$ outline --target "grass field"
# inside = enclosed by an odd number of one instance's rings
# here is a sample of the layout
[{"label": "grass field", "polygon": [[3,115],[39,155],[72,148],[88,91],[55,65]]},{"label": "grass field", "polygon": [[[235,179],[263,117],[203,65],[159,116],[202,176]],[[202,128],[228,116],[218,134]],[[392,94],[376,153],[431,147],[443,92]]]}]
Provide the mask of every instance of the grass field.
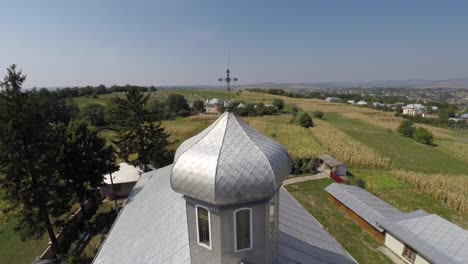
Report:
[{"label": "grass field", "polygon": [[328,114],[326,118],[329,123],[340,129],[353,138],[373,149],[381,155],[390,159],[395,167],[401,169],[431,173],[444,173],[467,174],[468,168],[468,163],[465,162],[434,147],[420,144],[409,138],[403,137],[394,132],[390,132],[383,128],[363,123],[356,120],[343,117],[339,115]]},{"label": "grass field", "polygon": [[373,239],[351,220],[345,217],[345,215],[327,199],[327,194],[323,189],[333,181],[326,179],[310,181],[289,185],[285,188],[310,212],[326,229],[360,264],[369,264],[392,263],[389,259],[384,256],[381,252],[376,249],[381,245]]},{"label": "grass field", "polygon": [[17,223],[13,220],[8,222],[0,227],[0,264],[10,264],[14,263],[21,264],[30,264],[34,259],[36,257],[40,256],[47,246],[48,238],[45,234],[40,240],[31,240],[21,241],[18,234],[14,232],[14,227]]}]

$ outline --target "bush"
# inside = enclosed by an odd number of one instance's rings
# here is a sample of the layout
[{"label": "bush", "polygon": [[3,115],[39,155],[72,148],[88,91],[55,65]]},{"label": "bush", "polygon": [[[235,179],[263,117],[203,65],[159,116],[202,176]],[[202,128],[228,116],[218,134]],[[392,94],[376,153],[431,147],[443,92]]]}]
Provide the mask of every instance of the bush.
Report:
[{"label": "bush", "polygon": [[280,112],[284,107],[284,101],[281,99],[274,99],[273,104]]},{"label": "bush", "polygon": [[433,144],[433,135],[429,130],[425,128],[419,127],[420,128],[416,128],[413,134],[413,139],[419,143],[430,145]]},{"label": "bush", "polygon": [[296,107],[292,107],[290,111],[292,114],[296,114],[298,111],[298,109]]},{"label": "bush", "polygon": [[313,126],[313,122],[312,119],[308,113],[303,113],[300,117],[299,122],[302,127],[308,128]]},{"label": "bush", "polygon": [[413,137],[413,134],[415,130],[415,127],[414,127],[412,122],[408,120],[403,120],[397,129],[398,133],[403,136],[408,137]]},{"label": "bush", "polygon": [[314,113],[314,117],[320,119],[322,119],[324,115],[325,114],[321,111],[315,111]]},{"label": "bush", "polygon": [[366,185],[365,181],[362,179],[358,179],[356,183],[358,187],[365,189]]}]

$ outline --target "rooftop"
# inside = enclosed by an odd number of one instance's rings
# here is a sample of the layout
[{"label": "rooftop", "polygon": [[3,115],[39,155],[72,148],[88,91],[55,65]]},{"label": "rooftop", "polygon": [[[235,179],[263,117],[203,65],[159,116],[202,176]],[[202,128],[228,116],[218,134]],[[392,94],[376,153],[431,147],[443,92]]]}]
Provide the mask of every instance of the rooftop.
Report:
[{"label": "rooftop", "polygon": [[383,231],[383,228],[376,223],[383,220],[388,217],[394,217],[404,215],[404,213],[363,189],[359,187],[343,184],[333,183],[325,188],[326,192],[327,192],[375,228],[381,232]]},{"label": "rooftop", "polygon": [[345,165],[343,163],[339,161],[328,155],[323,154],[325,155],[321,155],[318,157],[321,161],[322,160],[329,165],[333,167],[341,165]]},{"label": "rooftop", "polygon": [[[115,184],[131,182],[136,182],[139,180],[141,173],[142,175],[142,170],[129,164],[125,163],[120,163],[119,166],[119,170],[111,174],[112,175],[113,183]],[[111,184],[110,175],[108,174],[104,176],[104,182],[107,184]]]},{"label": "rooftop", "polygon": [[[135,263],[144,264],[149,263],[170,264],[191,263],[185,202],[182,195],[172,191],[170,184],[170,174],[172,165],[143,174],[130,195],[126,205],[115,222],[108,236],[93,262],[95,264]],[[278,255],[274,262],[275,264],[286,263],[312,264],[317,263],[354,263],[354,261],[322,227],[285,189],[281,187],[279,205],[279,224]]]},{"label": "rooftop", "polygon": [[171,178],[171,186],[175,191],[208,203],[218,205],[236,204],[269,199],[277,192],[286,176],[291,172],[291,161],[287,152],[284,147],[259,133],[253,129],[233,113],[227,112],[222,115],[209,127],[197,135],[183,142],[177,150],[175,155]]},{"label": "rooftop", "polygon": [[435,263],[456,264],[468,263],[468,231],[450,222],[435,214],[429,214],[421,209],[417,211],[380,221],[378,222],[386,231],[413,248],[421,255],[431,262]]}]

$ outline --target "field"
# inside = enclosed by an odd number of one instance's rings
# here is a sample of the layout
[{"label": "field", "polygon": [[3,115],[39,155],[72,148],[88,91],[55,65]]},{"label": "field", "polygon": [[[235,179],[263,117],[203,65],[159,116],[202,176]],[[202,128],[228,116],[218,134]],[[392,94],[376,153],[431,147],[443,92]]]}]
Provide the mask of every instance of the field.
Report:
[{"label": "field", "polygon": [[[243,119],[251,126],[265,135],[285,146],[293,159],[309,158],[324,154],[330,154],[348,165],[352,174],[349,178],[350,184],[356,184],[358,179],[364,180],[368,190],[399,209],[406,212],[421,209],[437,214],[463,227],[468,229],[468,132],[458,131],[423,125],[434,134],[436,146],[421,145],[410,139],[399,136],[395,131],[402,119],[391,113],[342,104],[328,103],[321,100],[293,98],[244,91],[240,92],[233,91],[231,95],[232,100],[241,101],[248,103],[270,103],[276,98],[284,99],[287,111],[294,106],[302,111],[311,112],[318,110],[325,112],[323,120],[314,119],[315,127],[308,129],[302,128],[297,123],[297,118],[290,114],[283,114],[279,116],[249,117]],[[287,187],[300,203],[361,263],[387,263],[390,261],[376,250],[377,244],[367,235],[329,203],[322,188],[331,182],[327,179],[291,185]],[[0,263],[11,263],[10,259],[4,262],[6,252],[20,252],[21,256],[15,256],[15,260],[25,258],[18,263],[29,263],[44,247],[46,240],[20,242],[17,235],[12,231],[12,220],[0,228]],[[163,121],[162,125],[170,135],[171,148],[175,149],[185,140],[201,131],[214,121],[219,116],[213,115],[199,115],[190,117]],[[164,90],[151,93],[151,100],[164,100],[171,93],[183,94],[189,100],[214,98],[227,99],[227,93],[223,91],[180,90],[175,91]],[[93,98],[80,97],[73,100],[80,106],[93,102],[107,105],[114,97],[123,95],[108,94]],[[113,131],[103,130],[99,133],[109,141],[116,137]],[[85,254],[89,257],[92,251],[87,250]],[[28,251],[17,250],[28,247]]]}]

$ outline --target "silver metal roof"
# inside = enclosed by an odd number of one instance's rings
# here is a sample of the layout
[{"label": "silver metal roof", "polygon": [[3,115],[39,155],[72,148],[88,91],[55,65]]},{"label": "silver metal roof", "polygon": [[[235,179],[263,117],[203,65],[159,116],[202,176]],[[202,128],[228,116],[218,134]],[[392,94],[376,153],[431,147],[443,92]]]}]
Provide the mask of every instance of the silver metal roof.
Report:
[{"label": "silver metal roof", "polygon": [[[129,164],[125,163],[120,163],[119,166],[119,170],[113,173],[112,172],[113,184],[132,182],[136,182],[139,180],[141,173],[142,175],[142,170]],[[111,184],[110,175],[108,174],[104,176],[104,183],[109,184]]]},{"label": "silver metal roof", "polygon": [[[191,263],[188,237],[187,220],[185,201],[182,196],[171,189],[169,180],[172,165],[157,170],[143,174],[139,181],[133,189],[126,206],[121,212],[103,245],[94,260],[93,264],[128,264],[132,263],[145,264],[168,264]],[[299,263],[303,264],[326,263],[354,263],[351,257],[340,246],[322,227],[285,189],[281,187],[279,203],[279,226],[278,253],[274,263]]]},{"label": "silver metal roof", "polygon": [[124,208],[116,221],[103,245],[94,260],[93,264],[108,264],[133,263],[144,264],[148,263],[171,264],[190,263],[190,256],[185,201],[181,195],[173,191],[170,187],[169,177],[172,166],[168,166],[163,168],[143,174],[133,189]]},{"label": "silver metal roof", "polygon": [[344,264],[356,262],[349,255],[323,228],[284,188],[280,188],[279,215],[279,227],[278,250],[278,255],[274,263],[288,264],[290,263],[299,264],[332,263],[342,263]]},{"label": "silver metal roof", "polygon": [[388,217],[394,217],[404,215],[404,213],[363,189],[359,187],[343,184],[333,183],[324,189],[331,195],[355,213],[375,228],[383,233],[383,229],[377,223],[377,221],[381,221]]},{"label": "silver metal roof", "polygon": [[197,135],[183,142],[176,152],[171,177],[171,186],[175,191],[212,204],[220,205],[235,204],[268,199],[272,197],[280,187],[285,177],[291,172],[291,160],[284,147],[257,132],[232,113],[227,112],[222,115],[209,127]]},{"label": "silver metal roof", "polygon": [[378,222],[386,231],[414,249],[422,256],[431,263],[450,264],[464,264],[468,263],[468,231],[434,214],[429,214],[423,210],[419,210],[414,212],[403,215],[399,217],[394,217]]},{"label": "silver metal roof", "polygon": [[319,159],[322,160],[330,166],[335,167],[335,166],[344,165],[343,163],[339,161],[328,155],[324,154],[319,156]]}]

